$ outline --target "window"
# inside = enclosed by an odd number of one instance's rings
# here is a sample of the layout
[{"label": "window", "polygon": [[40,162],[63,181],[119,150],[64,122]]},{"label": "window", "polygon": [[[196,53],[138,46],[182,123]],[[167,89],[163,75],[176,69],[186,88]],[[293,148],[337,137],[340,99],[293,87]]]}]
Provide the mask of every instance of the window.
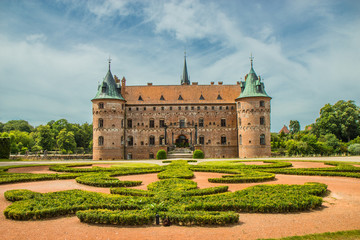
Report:
[{"label": "window", "polygon": [[241,123],[241,118],[239,118],[239,126],[241,126],[242,122]]},{"label": "window", "polygon": [[104,127],[103,126],[103,119],[99,119],[98,126],[100,128]]},{"label": "window", "polygon": [[234,110],[234,106],[231,106],[231,110]]},{"label": "window", "polygon": [[140,108],[136,107],[136,111],[140,110],[138,109]]},{"label": "window", "polygon": [[99,136],[98,140],[98,144],[99,146],[103,146],[104,144],[104,137],[103,136]]},{"label": "window", "polygon": [[213,110],[216,108],[213,106],[210,108]]},{"label": "window", "polygon": [[193,107],[192,105],[191,110],[194,110],[194,106]]},{"label": "window", "polygon": [[102,102],[101,101],[98,105],[99,110],[100,109],[103,109],[104,107],[104,103]]},{"label": "window", "polygon": [[132,159],[132,153],[128,153],[127,155],[127,159],[130,160]]},{"label": "window", "polygon": [[178,110],[181,110],[181,106],[180,107],[179,105]]},{"label": "window", "polygon": [[230,107],[226,106],[226,110],[230,109],[228,108]]},{"label": "window", "polygon": [[172,110],[172,106],[170,106],[170,110]]},{"label": "window", "polygon": [[165,140],[164,136],[161,135],[159,138],[159,143],[160,145],[164,145],[165,144]]},{"label": "window", "polygon": [[217,98],[217,100],[222,100],[222,96],[221,98],[220,93]]},{"label": "window", "polygon": [[226,127],[226,119],[221,119],[221,127]]},{"label": "window", "polygon": [[260,117],[260,125],[265,125],[265,118],[264,117]]},{"label": "window", "polygon": [[154,128],[154,119],[150,119],[149,122],[149,126],[150,128]]},{"label": "window", "polygon": [[138,99],[138,101],[143,101],[143,100],[141,96],[141,94]]},{"label": "window", "polygon": [[165,127],[165,120],[164,119],[160,119],[159,124],[159,126],[162,127],[160,128]]},{"label": "window", "polygon": [[200,106],[197,106],[197,110],[200,110]]},{"label": "window", "polygon": [[128,146],[133,146],[133,137],[132,136],[128,136],[127,140],[128,142]]},{"label": "window", "polygon": [[220,105],[219,110],[222,110],[222,106],[221,107]]},{"label": "window", "polygon": [[242,135],[240,133],[239,138],[239,145],[242,145]]},{"label": "window", "polygon": [[163,96],[164,95],[161,95],[160,100],[165,100]]},{"label": "window", "polygon": [[180,94],[178,100],[183,100],[182,96]]},{"label": "window", "polygon": [[154,159],[154,153],[149,153],[149,159]]},{"label": "window", "polygon": [[221,136],[221,143],[222,145],[226,145],[226,136]]},{"label": "window", "polygon": [[207,110],[207,106],[205,106],[204,109]]},{"label": "window", "polygon": [[164,110],[164,107],[161,107],[161,110]]},{"label": "window", "polygon": [[154,144],[155,146],[155,137],[154,136],[150,136],[149,139],[149,145],[153,146]]},{"label": "window", "polygon": [[132,119],[128,119],[127,122],[127,126],[128,128],[132,128]]},{"label": "window", "polygon": [[146,111],[146,107],[144,107],[144,111]]},{"label": "window", "polygon": [[186,105],[185,110],[188,110],[188,106],[187,107]]},{"label": "window", "polygon": [[105,83],[102,87],[102,93],[106,93],[106,86]]},{"label": "window", "polygon": [[124,119],[122,119],[121,122],[121,128],[125,127],[124,126]]},{"label": "window", "polygon": [[200,145],[204,145],[205,140],[204,142],[204,136],[200,136],[199,139],[199,143]]},{"label": "window", "polygon": [[125,137],[121,136],[121,145],[125,144],[124,143],[124,138]]},{"label": "window", "polygon": [[265,107],[265,102],[264,101],[260,101],[260,107]]},{"label": "window", "polygon": [[199,120],[199,127],[204,127],[204,120],[205,119],[201,118]]},{"label": "window", "polygon": [[200,100],[205,100],[205,99],[201,93]]},{"label": "window", "polygon": [[153,110],[156,111],[156,107],[153,107]]},{"label": "window", "polygon": [[184,128],[185,126],[185,120],[183,119],[182,118],[179,122],[180,128]]},{"label": "window", "polygon": [[265,145],[265,134],[261,134],[260,137],[260,145]]},{"label": "window", "polygon": [[131,111],[131,107],[130,108],[129,106],[128,111]]}]

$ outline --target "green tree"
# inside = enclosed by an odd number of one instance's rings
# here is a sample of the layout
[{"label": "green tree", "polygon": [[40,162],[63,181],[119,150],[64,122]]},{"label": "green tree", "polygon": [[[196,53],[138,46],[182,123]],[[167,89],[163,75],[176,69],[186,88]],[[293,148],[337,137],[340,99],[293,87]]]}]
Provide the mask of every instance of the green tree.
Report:
[{"label": "green tree", "polygon": [[360,135],[360,129],[359,125],[360,121],[360,112],[359,107],[355,105],[354,101],[347,101],[339,100],[335,105],[327,104],[320,110],[320,117],[316,119],[316,121],[312,130],[317,136],[324,135],[330,133],[335,135],[339,139],[347,142],[355,138]]},{"label": "green tree", "polygon": [[0,124],[0,132],[3,132],[4,125],[1,121]]},{"label": "green tree", "polygon": [[71,131],[67,131],[66,129],[62,129],[59,133],[57,137],[57,144],[58,148],[62,151],[65,151],[69,153],[75,152],[74,151],[76,147],[76,143],[74,135],[75,134]]},{"label": "green tree", "polygon": [[55,146],[55,135],[51,128],[47,125],[43,126],[44,125],[41,125],[36,128],[36,129],[33,136],[36,143],[36,145],[40,146],[43,150],[53,150]]},{"label": "green tree", "polygon": [[25,132],[29,132],[30,133],[34,128],[34,127],[30,125],[27,121],[23,120],[11,120],[4,124],[3,129],[3,131],[7,131],[8,132],[13,130],[17,130]]},{"label": "green tree", "polygon": [[296,133],[300,131],[300,122],[297,120],[290,120],[289,129],[290,127],[290,133],[292,134]]}]

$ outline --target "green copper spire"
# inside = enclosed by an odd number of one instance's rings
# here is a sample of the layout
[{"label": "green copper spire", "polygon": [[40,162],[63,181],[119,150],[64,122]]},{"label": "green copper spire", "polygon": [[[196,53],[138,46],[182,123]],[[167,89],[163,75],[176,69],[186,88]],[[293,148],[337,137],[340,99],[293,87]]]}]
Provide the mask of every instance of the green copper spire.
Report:
[{"label": "green copper spire", "polygon": [[183,73],[181,81],[181,85],[190,85],[190,80],[188,74],[186,60],[186,51],[184,54],[184,64]]},{"label": "green copper spire", "polygon": [[120,84],[118,85],[115,81],[111,72],[110,67],[111,60],[109,57],[109,69],[102,83],[98,86],[98,90],[96,96],[92,99],[115,99],[124,100],[120,92]]},{"label": "green copper spire", "polygon": [[249,97],[269,97],[265,91],[265,87],[263,82],[261,82],[261,80],[256,74],[253,68],[253,59],[252,54],[250,58],[251,62],[251,68],[245,80],[245,82],[241,82],[241,91],[240,95],[237,99]]}]

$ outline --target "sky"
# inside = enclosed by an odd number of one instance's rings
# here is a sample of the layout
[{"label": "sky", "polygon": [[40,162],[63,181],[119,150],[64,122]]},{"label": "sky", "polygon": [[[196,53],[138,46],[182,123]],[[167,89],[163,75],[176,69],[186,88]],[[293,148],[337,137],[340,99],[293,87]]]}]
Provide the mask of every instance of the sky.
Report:
[{"label": "sky", "polygon": [[73,123],[92,123],[91,99],[95,96],[98,84],[106,76],[109,55],[112,60],[111,71],[120,78],[125,76],[128,85],[146,85],[149,81],[156,85],[180,85],[185,49],[190,80],[201,84],[222,81],[226,84],[234,84],[243,79],[250,69],[250,53],[254,58],[254,70],[264,81],[267,93],[271,96],[271,132],[278,132],[284,124],[288,125],[290,120],[299,120],[302,129],[316,120],[322,107],[327,103],[334,104],[339,100],[353,100],[360,106],[360,1],[356,0],[213,0],[106,0],[102,1],[62,0],[45,1],[29,0],[0,0],[0,122],[4,123],[10,120],[24,119],[34,126],[64,118]]}]

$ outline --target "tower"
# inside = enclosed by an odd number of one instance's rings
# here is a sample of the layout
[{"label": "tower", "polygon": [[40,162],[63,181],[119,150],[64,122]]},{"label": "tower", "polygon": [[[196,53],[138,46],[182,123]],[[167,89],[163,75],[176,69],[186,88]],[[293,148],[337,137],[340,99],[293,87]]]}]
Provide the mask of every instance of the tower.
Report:
[{"label": "tower", "polygon": [[93,160],[118,159],[124,159],[124,134],[125,100],[121,94],[121,90],[120,83],[116,83],[111,72],[110,67],[111,60],[109,58],[109,68],[107,73],[101,84],[98,87],[97,95],[92,99],[93,111]]},{"label": "tower", "polygon": [[270,122],[270,103],[271,97],[266,94],[264,84],[261,80],[261,78],[257,76],[253,68],[253,59],[251,55],[251,68],[249,73],[245,77],[245,81],[240,83],[241,88],[241,92],[239,96],[235,101],[236,101],[238,127],[238,153],[240,158],[267,157],[271,157],[271,145]]},{"label": "tower", "polygon": [[184,59],[184,63],[183,74],[181,80],[181,85],[190,85],[190,79],[188,75],[187,67],[186,58],[186,54],[185,52]]}]

